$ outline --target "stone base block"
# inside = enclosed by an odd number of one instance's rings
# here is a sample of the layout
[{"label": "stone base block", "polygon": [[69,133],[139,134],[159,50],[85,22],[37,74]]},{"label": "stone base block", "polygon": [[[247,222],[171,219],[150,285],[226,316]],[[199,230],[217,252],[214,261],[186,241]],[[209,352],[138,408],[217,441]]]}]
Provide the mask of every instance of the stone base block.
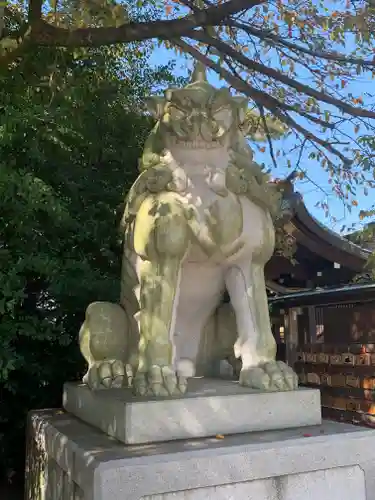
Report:
[{"label": "stone base block", "polygon": [[[126,446],[68,414],[55,411],[31,413],[28,440],[27,487],[25,499],[30,500],[256,500],[375,500],[375,431],[332,422],[312,427],[229,436],[222,439],[209,438],[144,445]],[[149,410],[149,420],[154,417]]]},{"label": "stone base block", "polygon": [[139,444],[202,437],[289,428],[321,424],[320,390],[314,389],[303,389],[287,392],[272,392],[266,393],[245,388],[233,381],[216,379],[194,378],[189,381],[189,395],[179,398],[151,399],[134,398],[130,390],[121,389],[90,391],[86,385],[69,383],[65,385],[63,403],[65,410],[122,442],[128,444]]}]

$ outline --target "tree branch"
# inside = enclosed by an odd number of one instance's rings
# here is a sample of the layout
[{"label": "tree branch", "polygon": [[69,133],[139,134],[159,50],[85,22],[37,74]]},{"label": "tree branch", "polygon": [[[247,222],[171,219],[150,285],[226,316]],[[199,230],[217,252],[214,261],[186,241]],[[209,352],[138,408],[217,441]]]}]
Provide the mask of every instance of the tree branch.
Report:
[{"label": "tree branch", "polygon": [[[129,22],[118,27],[86,28],[71,30],[54,26],[44,21],[38,24],[38,28],[32,32],[32,41],[39,45],[74,47],[109,45],[120,43],[126,43],[156,38],[164,40],[185,35],[196,28],[206,26],[213,26],[222,24],[224,20],[230,16],[252,8],[263,3],[267,0],[229,0],[224,3],[195,11],[180,19],[150,21],[152,22]],[[33,0],[39,3],[40,0]]]},{"label": "tree branch", "polygon": [[39,22],[42,16],[42,10],[43,0],[29,0],[28,19],[28,21],[31,26]]},{"label": "tree branch", "polygon": [[314,89],[291,78],[277,70],[262,64],[245,56],[239,51],[237,51],[219,39],[211,37],[201,31],[194,31],[188,36],[197,41],[213,46],[221,53],[226,55],[232,59],[238,62],[246,68],[263,74],[274,80],[281,82],[303,94],[313,97],[318,100],[334,106],[344,112],[353,116],[371,118],[375,119],[375,112],[370,111],[362,108],[357,108],[348,104],[325,93]]}]

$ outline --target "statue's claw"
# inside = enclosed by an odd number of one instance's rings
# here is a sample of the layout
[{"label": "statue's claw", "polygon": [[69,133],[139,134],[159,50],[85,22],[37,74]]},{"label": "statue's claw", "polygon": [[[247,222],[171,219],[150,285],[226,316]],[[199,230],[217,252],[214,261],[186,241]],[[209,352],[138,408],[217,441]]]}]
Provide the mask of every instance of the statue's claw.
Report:
[{"label": "statue's claw", "polygon": [[153,396],[157,397],[176,396],[180,396],[186,392],[187,388],[187,381],[186,377],[179,376],[170,366],[164,366],[154,365],[149,368],[148,372],[137,372],[137,373],[134,379],[134,394],[141,396]]},{"label": "statue's claw", "polygon": [[99,389],[122,388],[131,386],[132,382],[132,367],[129,365],[125,365],[122,361],[116,360],[107,360],[103,361],[92,363],[82,381],[87,384],[92,390]]},{"label": "statue's claw", "polygon": [[285,391],[296,390],[298,387],[298,377],[291,367],[280,361],[272,361],[256,367],[250,368],[243,368],[241,371],[239,381],[240,385],[241,385],[265,391]]}]

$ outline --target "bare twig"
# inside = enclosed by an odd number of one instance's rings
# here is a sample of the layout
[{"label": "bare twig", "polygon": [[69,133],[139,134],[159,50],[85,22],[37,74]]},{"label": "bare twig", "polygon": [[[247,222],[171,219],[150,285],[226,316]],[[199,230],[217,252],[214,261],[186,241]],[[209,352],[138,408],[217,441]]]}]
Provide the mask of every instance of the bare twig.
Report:
[{"label": "bare twig", "polygon": [[279,45],[281,45],[295,52],[303,53],[316,58],[328,60],[336,62],[365,66],[370,67],[375,67],[375,60],[365,60],[358,58],[349,57],[339,53],[315,50],[303,46],[298,44],[292,43],[285,39],[268,31],[263,31],[236,21],[230,20],[226,25],[238,28],[251,35],[263,40],[272,41]]},{"label": "bare twig", "polygon": [[265,130],[268,144],[269,145],[270,155],[275,169],[277,168],[277,164],[276,159],[274,152],[273,145],[270,133],[266,119],[263,106],[257,104],[262,121],[264,130]]},{"label": "bare twig", "polygon": [[300,149],[299,154],[296,165],[295,169],[300,169],[300,165],[302,158],[304,147],[307,141],[307,138],[304,138],[302,142],[302,144]]}]

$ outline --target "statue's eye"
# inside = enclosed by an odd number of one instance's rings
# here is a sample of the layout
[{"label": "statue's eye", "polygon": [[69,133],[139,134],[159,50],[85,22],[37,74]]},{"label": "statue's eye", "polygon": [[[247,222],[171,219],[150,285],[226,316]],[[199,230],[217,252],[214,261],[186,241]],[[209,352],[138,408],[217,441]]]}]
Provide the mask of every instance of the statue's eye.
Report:
[{"label": "statue's eye", "polygon": [[213,114],[214,120],[220,125],[226,129],[228,129],[232,123],[232,113],[230,108],[226,107],[221,109]]},{"label": "statue's eye", "polygon": [[175,107],[171,107],[169,111],[170,115],[172,120],[180,120],[185,118],[185,113],[181,110]]}]

